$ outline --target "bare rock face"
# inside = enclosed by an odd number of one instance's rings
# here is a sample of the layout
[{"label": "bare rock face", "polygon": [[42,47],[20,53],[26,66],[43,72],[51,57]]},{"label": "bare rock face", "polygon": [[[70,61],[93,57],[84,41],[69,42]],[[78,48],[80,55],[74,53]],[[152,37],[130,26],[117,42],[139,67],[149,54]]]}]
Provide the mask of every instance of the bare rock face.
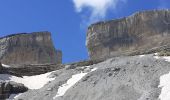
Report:
[{"label": "bare rock face", "polygon": [[2,72],[3,68],[2,64],[1,63],[0,61],[0,74]]},{"label": "bare rock face", "polygon": [[86,43],[86,44],[88,48],[89,55],[91,59],[106,58],[115,56],[130,55],[134,53],[137,54],[141,54],[144,52],[148,52],[148,53],[152,52],[157,51],[161,48],[166,49],[166,47],[170,47],[170,10],[155,10],[151,11],[145,11],[136,13],[128,17],[109,21],[104,22],[100,22],[92,25],[88,28]]},{"label": "bare rock face", "polygon": [[55,50],[54,46],[53,45],[50,32],[35,32],[33,33],[27,33],[15,34],[7,36],[0,38],[0,61],[5,64],[36,64],[53,63],[61,63],[62,61],[62,55],[61,51]]}]

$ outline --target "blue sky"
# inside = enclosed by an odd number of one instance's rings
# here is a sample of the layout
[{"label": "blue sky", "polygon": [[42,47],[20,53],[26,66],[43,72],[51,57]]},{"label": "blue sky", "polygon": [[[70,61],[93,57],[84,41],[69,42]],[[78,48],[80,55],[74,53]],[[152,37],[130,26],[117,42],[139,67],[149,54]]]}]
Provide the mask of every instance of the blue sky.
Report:
[{"label": "blue sky", "polygon": [[28,32],[45,31],[51,31],[55,47],[63,51],[63,62],[66,63],[78,61],[88,59],[88,55],[87,50],[85,45],[85,41],[87,28],[89,24],[101,20],[107,20],[112,19],[119,18],[130,15],[137,11],[155,9],[170,8],[170,0],[0,0],[0,36],[4,36],[9,34],[18,33]]}]

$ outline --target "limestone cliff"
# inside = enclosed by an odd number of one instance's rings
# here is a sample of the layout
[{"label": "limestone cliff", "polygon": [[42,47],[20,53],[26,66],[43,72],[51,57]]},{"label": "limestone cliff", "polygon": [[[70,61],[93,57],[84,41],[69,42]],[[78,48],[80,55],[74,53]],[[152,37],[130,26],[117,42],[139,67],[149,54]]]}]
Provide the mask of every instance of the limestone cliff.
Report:
[{"label": "limestone cliff", "polygon": [[169,47],[170,43],[170,10],[151,10],[153,11],[148,11],[138,12],[128,17],[123,18],[104,22],[100,22],[92,25],[88,28],[86,44],[88,48],[90,58],[93,59],[102,58],[106,58],[116,56],[129,55],[134,53],[136,54],[140,54],[143,52],[151,52],[157,51],[161,48],[166,49],[164,48]]},{"label": "limestone cliff", "polygon": [[35,64],[52,63],[61,63],[61,55],[62,57],[61,51],[55,49],[53,45],[50,32],[35,32],[31,33],[25,33],[15,34],[7,36],[0,38],[0,61],[5,64]]}]

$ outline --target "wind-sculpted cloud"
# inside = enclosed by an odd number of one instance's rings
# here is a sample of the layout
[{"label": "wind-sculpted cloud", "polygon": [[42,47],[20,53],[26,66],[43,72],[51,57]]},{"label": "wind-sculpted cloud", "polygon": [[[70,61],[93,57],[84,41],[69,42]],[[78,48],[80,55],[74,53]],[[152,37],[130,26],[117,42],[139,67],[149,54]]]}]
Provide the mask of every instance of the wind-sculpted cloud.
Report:
[{"label": "wind-sculpted cloud", "polygon": [[[120,3],[124,3],[127,1],[125,0],[73,0],[73,2],[75,6],[76,12],[81,13],[83,17],[87,18],[88,22],[94,22],[99,20],[105,18],[108,11],[111,10],[116,10],[118,4]],[[91,13],[86,13],[89,11]]]}]

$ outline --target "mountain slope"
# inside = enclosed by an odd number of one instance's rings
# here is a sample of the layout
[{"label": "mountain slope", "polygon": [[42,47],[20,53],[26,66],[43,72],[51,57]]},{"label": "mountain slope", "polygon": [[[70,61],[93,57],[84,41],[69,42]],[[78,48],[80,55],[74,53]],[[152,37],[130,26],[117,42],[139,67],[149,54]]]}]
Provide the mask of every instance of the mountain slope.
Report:
[{"label": "mountain slope", "polygon": [[153,54],[149,54],[151,55],[140,56],[118,57],[109,59],[101,63],[97,64],[91,66],[91,70],[93,68],[97,68],[97,70],[90,72],[83,77],[83,78],[70,88],[69,88],[63,96],[60,96],[56,98],[54,98],[58,92],[59,86],[66,83],[71,77],[71,76],[82,72],[83,71],[88,71],[86,67],[77,67],[73,69],[63,68],[65,69],[58,70],[51,75],[51,77],[55,77],[55,80],[50,82],[42,88],[37,90],[31,90],[27,92],[20,95],[16,100],[22,99],[25,100],[60,100],[158,100],[159,96],[161,93],[161,86],[159,89],[158,85],[159,87],[160,76],[169,73],[170,69],[170,62],[167,61],[162,57],[159,58]]}]

